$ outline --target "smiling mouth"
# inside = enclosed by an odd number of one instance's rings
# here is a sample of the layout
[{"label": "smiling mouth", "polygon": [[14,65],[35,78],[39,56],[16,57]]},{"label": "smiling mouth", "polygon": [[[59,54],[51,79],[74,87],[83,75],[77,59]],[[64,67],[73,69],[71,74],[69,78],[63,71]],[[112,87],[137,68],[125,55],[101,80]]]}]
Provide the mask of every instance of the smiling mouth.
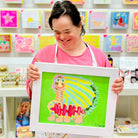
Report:
[{"label": "smiling mouth", "polygon": [[61,40],[61,41],[65,43],[66,42],[70,41],[72,39],[70,39],[65,41]]}]

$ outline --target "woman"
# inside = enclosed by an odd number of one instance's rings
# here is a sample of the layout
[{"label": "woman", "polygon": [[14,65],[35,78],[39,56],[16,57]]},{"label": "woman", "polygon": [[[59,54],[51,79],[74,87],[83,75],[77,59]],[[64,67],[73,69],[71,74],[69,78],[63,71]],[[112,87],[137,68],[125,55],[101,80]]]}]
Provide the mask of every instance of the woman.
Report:
[{"label": "woman", "polygon": [[[28,94],[31,98],[32,83],[41,77],[40,76],[38,69],[34,66],[34,62],[38,62],[38,61],[42,62],[53,63],[68,64],[89,66],[102,67],[111,67],[111,66],[105,54],[100,50],[92,46],[87,45],[82,39],[82,36],[85,32],[84,28],[83,28],[81,20],[80,15],[75,5],[68,1],[62,1],[64,2],[57,1],[54,5],[49,20],[49,24],[52,30],[53,30],[58,44],[48,46],[39,51],[34,58],[32,62],[29,66],[27,70],[27,90]],[[123,88],[123,81],[121,77],[120,77],[115,80],[113,85],[112,86],[112,90],[117,94],[121,92]],[[85,138],[85,136],[82,137]]]}]

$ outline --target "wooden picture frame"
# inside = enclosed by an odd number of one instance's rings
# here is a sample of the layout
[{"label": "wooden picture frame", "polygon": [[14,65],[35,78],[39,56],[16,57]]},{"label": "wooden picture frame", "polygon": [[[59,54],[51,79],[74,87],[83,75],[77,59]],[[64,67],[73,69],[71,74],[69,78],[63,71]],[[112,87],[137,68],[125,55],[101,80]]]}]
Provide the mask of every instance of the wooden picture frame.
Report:
[{"label": "wooden picture frame", "polygon": [[114,124],[116,105],[116,101],[117,95],[110,89],[114,81],[118,76],[119,72],[118,69],[98,67],[85,66],[75,65],[71,65],[48,63],[43,63],[39,62],[34,65],[39,69],[40,75],[40,79],[33,82],[32,99],[31,113],[30,124],[30,130],[37,131],[41,131],[59,133],[78,134],[82,135],[105,136],[109,136],[113,135]]}]

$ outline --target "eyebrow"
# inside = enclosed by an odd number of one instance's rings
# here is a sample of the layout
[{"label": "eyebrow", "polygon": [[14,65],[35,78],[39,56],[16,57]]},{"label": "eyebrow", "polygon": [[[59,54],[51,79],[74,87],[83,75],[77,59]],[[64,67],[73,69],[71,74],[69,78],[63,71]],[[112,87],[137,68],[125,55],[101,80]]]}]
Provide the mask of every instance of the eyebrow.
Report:
[{"label": "eyebrow", "polygon": [[[70,29],[65,29],[64,32],[72,30]],[[58,30],[54,30],[54,32],[61,32]]]}]

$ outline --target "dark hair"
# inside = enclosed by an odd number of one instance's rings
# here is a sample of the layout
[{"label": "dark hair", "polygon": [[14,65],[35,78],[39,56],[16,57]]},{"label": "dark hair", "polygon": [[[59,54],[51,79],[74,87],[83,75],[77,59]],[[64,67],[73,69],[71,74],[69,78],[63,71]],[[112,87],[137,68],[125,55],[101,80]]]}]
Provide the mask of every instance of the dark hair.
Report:
[{"label": "dark hair", "polygon": [[[58,19],[60,16],[67,15],[71,18],[73,25],[77,26],[77,28],[80,24],[81,19],[80,14],[76,6],[69,1],[65,0],[61,2],[62,1],[59,1],[55,2],[54,6],[53,6],[51,14],[49,18],[49,24],[52,30],[53,30],[52,21],[54,19]],[[82,34],[80,35],[85,34],[85,30],[83,26],[82,25],[81,33]]]}]

